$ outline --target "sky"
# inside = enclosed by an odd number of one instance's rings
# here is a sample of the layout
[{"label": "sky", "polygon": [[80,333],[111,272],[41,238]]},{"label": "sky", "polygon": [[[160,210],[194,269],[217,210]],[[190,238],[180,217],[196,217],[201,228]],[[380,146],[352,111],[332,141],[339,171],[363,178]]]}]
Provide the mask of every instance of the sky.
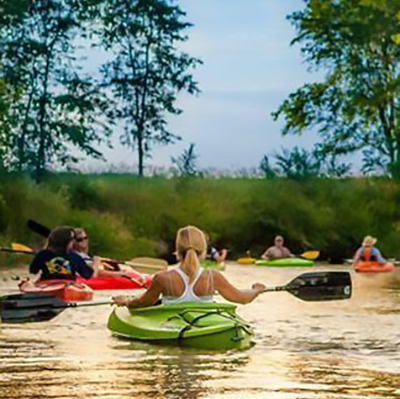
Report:
[{"label": "sky", "polygon": [[[300,0],[180,0],[179,5],[187,14],[185,19],[195,25],[188,31],[189,40],[179,47],[191,55],[202,59],[203,64],[194,71],[194,77],[198,82],[201,92],[198,96],[180,95],[177,104],[184,112],[180,115],[169,118],[169,130],[182,137],[182,141],[163,147],[157,146],[153,148],[151,159],[147,160],[147,164],[167,167],[171,166],[171,157],[178,157],[191,142],[195,144],[199,167],[226,170],[258,167],[263,155],[272,155],[284,148],[300,147],[311,148],[318,138],[315,133],[307,132],[302,136],[281,136],[282,121],[273,121],[271,114],[289,94],[305,83],[318,80],[318,75],[308,72],[298,46],[289,46],[295,35],[294,28],[285,16],[304,7],[304,3]],[[138,163],[136,154],[119,144],[118,131],[112,139],[113,149],[101,148],[108,163],[90,160],[81,163],[82,168],[95,169],[107,169],[110,165],[132,167]]]}]

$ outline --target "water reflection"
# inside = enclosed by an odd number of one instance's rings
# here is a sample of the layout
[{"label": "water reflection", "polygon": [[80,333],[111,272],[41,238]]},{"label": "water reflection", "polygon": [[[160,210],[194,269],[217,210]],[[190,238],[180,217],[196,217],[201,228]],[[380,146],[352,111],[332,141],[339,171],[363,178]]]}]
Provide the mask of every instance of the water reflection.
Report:
[{"label": "water reflection", "polygon": [[400,378],[399,374],[384,372],[365,368],[361,359],[357,359],[335,356],[330,359],[320,355],[312,357],[304,356],[293,358],[291,365],[294,378],[299,381],[301,393],[307,395],[301,397],[310,397],[339,399],[346,398],[396,398],[400,397]]},{"label": "water reflection", "polygon": [[[400,332],[398,318],[400,299],[400,279],[395,276],[371,276],[353,275],[354,297],[349,301],[325,303],[305,303],[286,293],[266,294],[250,305],[239,307],[238,313],[254,326],[256,346],[244,352],[214,352],[170,346],[166,347],[122,340],[112,337],[105,327],[110,307],[83,308],[67,310],[51,322],[21,325],[0,325],[0,398],[9,399],[24,398],[107,398],[114,399],[137,398],[156,398],[169,399],[186,398],[237,399],[250,398],[283,399],[378,399],[400,399]],[[272,285],[285,283],[305,270],[248,268],[231,266],[227,272],[229,278],[241,287],[255,281],[263,281]],[[0,291],[4,294],[15,288],[13,282],[0,282]],[[103,299],[113,293],[96,293],[96,299]]]},{"label": "water reflection", "polygon": [[128,353],[144,352],[145,356],[133,363],[127,360],[123,363],[126,374],[132,373],[136,377],[132,378],[135,388],[138,374],[146,378],[146,391],[147,397],[158,397],[167,399],[184,398],[196,398],[203,397],[204,393],[208,391],[207,386],[210,381],[219,381],[231,378],[249,363],[250,358],[247,352],[232,352],[224,353],[204,351],[196,349],[163,346],[121,341],[124,343],[115,343],[114,348],[127,356]]}]

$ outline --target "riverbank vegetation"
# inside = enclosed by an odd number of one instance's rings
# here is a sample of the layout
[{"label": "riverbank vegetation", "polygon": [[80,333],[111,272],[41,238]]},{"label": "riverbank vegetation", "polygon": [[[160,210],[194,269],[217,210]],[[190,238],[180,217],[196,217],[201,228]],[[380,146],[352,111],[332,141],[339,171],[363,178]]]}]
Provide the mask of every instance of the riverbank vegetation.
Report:
[{"label": "riverbank vegetation", "polygon": [[[168,179],[163,177],[139,178],[134,175],[115,175],[111,174],[93,175],[58,174],[48,177],[38,186],[30,178],[18,175],[9,174],[1,178],[0,191],[0,237],[2,247],[16,241],[38,247],[44,243],[43,239],[26,228],[27,219],[32,218],[50,227],[65,224],[84,227],[90,233],[92,253],[123,258],[146,255],[164,257],[172,261],[174,237],[178,228],[187,224],[197,225],[208,233],[211,241],[220,247],[230,247],[229,256],[234,259],[250,250],[253,256],[259,255],[266,245],[270,244],[276,234],[282,234],[295,254],[308,249],[321,249],[321,259],[336,262],[351,256],[365,234],[371,234],[379,238],[378,245],[387,257],[399,257],[400,223],[400,185],[399,181],[380,178],[316,179],[297,180],[281,178],[264,179],[202,178],[178,178]],[[2,254],[2,264],[12,262],[15,256]]]}]

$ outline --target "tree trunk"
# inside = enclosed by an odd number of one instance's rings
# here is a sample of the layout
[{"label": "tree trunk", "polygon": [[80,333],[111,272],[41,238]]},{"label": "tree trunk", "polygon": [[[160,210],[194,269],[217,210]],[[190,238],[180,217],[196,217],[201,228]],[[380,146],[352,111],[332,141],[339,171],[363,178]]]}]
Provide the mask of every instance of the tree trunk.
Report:
[{"label": "tree trunk", "polygon": [[144,158],[143,139],[143,132],[141,129],[138,133],[137,139],[138,141],[138,173],[139,177],[143,177],[144,175]]},{"label": "tree trunk", "polygon": [[48,89],[50,66],[50,62],[52,55],[51,48],[47,55],[46,65],[44,77],[43,89],[43,93],[40,100],[39,123],[39,146],[37,158],[36,163],[36,174],[35,178],[36,182],[40,182],[42,176],[44,172],[46,163],[46,144],[47,140],[46,123],[46,107],[48,100]]}]

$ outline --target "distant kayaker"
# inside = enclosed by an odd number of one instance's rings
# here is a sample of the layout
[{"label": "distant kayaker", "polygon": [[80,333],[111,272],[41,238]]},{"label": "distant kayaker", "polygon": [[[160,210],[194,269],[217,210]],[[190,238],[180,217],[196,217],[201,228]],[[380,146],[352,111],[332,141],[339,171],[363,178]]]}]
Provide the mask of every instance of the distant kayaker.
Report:
[{"label": "distant kayaker", "polygon": [[93,258],[93,262],[92,266],[87,265],[85,261],[77,254],[73,252],[73,245],[75,237],[74,228],[66,226],[60,226],[52,230],[48,238],[47,244],[45,248],[37,253],[29,267],[30,274],[40,274],[40,280],[57,279],[69,279],[74,280],[77,274],[85,278],[89,278],[97,275],[100,261],[97,257]]},{"label": "distant kayaker", "polygon": [[204,271],[200,265],[200,260],[205,258],[207,251],[207,245],[206,238],[203,232],[194,226],[187,226],[178,231],[176,239],[176,254],[180,263],[179,266],[171,270],[161,272],[155,275],[151,287],[140,297],[136,299],[132,299],[127,297],[117,297],[113,299],[113,303],[119,306],[126,306],[130,308],[145,307],[155,305],[158,301],[161,295],[162,304],[176,304],[186,302],[212,302],[214,293],[217,292],[223,296],[228,301],[245,304],[254,300],[265,288],[264,284],[254,283],[251,289],[244,290],[240,290],[231,285],[227,279],[218,271],[210,269]]},{"label": "distant kayaker", "polygon": [[206,258],[207,258],[220,264],[224,263],[226,259],[228,254],[228,250],[224,248],[221,250],[219,252],[215,245],[211,244],[210,241],[209,236],[205,233],[206,240],[208,244],[208,250]]},{"label": "distant kayaker", "polygon": [[294,257],[294,256],[290,251],[290,250],[283,245],[284,243],[284,238],[279,235],[275,237],[274,242],[274,246],[269,247],[262,255],[262,259],[269,260],[287,258]]},{"label": "distant kayaker", "polygon": [[375,246],[377,239],[369,235],[363,239],[362,245],[356,252],[354,256],[353,263],[356,264],[360,262],[367,262],[371,261],[373,262],[377,262],[383,265],[387,263],[387,262],[382,256],[379,250]]}]

